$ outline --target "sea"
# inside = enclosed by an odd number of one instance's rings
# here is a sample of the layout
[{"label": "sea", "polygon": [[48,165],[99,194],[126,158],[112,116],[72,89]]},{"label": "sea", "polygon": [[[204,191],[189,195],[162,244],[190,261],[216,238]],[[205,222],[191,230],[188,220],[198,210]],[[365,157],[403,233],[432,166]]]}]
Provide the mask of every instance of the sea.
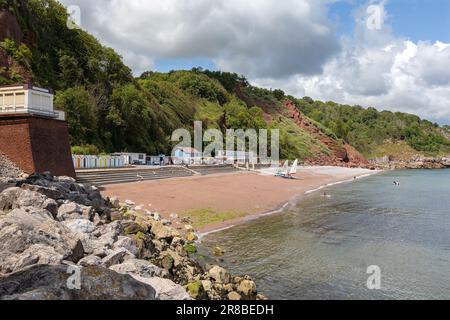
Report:
[{"label": "sea", "polygon": [[214,247],[219,246],[227,252],[220,264],[229,268],[232,273],[252,276],[258,286],[258,291],[271,299],[280,300],[381,300],[450,299],[450,169],[439,170],[405,170],[385,172],[352,182],[337,185],[304,196],[299,203],[290,207],[283,212],[212,234],[203,238],[199,248],[199,257],[213,264],[217,259],[212,254]]}]

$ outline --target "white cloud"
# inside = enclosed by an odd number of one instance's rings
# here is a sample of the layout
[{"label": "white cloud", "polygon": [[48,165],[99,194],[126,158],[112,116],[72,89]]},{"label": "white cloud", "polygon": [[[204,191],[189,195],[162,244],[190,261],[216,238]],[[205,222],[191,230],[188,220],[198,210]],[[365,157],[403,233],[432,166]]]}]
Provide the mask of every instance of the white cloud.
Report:
[{"label": "white cloud", "polygon": [[[138,74],[153,67],[155,59],[184,58],[207,58],[214,62],[219,69],[244,74],[254,83],[273,88],[281,88],[291,94],[299,96],[308,95],[314,98],[413,113],[432,119],[450,120],[450,44],[423,42],[416,43],[395,36],[389,25],[385,23],[381,30],[369,30],[366,24],[367,6],[362,6],[355,12],[356,28],[353,34],[340,39],[334,34],[333,25],[327,16],[327,4],[336,0],[174,0],[60,0],[67,5],[75,4],[81,7],[82,26],[95,35],[104,43],[114,48],[123,55],[126,63]],[[384,11],[383,21],[389,22],[390,16]]]},{"label": "white cloud", "polygon": [[127,59],[126,51],[133,51],[136,56],[146,57],[150,67],[150,59],[163,58],[208,58],[215,62],[219,68],[229,71],[237,71],[252,77],[269,77],[280,78],[296,74],[313,74],[321,72],[324,62],[339,50],[339,43],[326,16],[326,4],[329,0],[188,0],[161,0],[157,1],[131,0],[62,0],[65,5],[77,5],[81,8],[82,26],[123,54],[134,70],[144,65],[136,65],[134,59]]},{"label": "white cloud", "polygon": [[299,96],[306,95],[326,101],[332,100],[342,103],[376,107],[381,110],[401,111],[416,114],[422,117],[442,122],[450,120],[450,70],[448,66],[450,62],[450,44],[439,42],[433,43],[422,41],[417,43],[404,39],[395,37],[387,24],[380,30],[367,30],[364,19],[357,19],[357,25],[354,36],[341,39],[342,47],[342,52],[326,63],[322,74],[310,76],[296,75],[284,80],[272,81],[268,79],[256,79],[258,84],[268,87],[285,87],[290,94]]}]

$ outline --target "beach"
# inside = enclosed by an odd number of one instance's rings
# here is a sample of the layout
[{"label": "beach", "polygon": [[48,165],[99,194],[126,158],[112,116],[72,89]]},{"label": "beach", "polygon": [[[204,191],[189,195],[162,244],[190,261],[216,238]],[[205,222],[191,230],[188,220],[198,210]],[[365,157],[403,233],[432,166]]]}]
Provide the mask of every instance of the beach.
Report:
[{"label": "beach", "polygon": [[256,172],[244,172],[206,176],[198,176],[157,181],[146,181],[135,183],[109,185],[104,187],[103,194],[110,197],[117,197],[122,201],[133,201],[141,210],[161,213],[162,218],[168,219],[176,215],[181,218],[188,217],[192,220],[194,226],[199,233],[206,233],[244,223],[255,218],[280,211],[290,203],[296,203],[307,193],[317,191],[326,186],[351,180],[376,173],[376,171],[336,167],[300,167],[293,180],[275,177],[273,169],[268,169]]}]

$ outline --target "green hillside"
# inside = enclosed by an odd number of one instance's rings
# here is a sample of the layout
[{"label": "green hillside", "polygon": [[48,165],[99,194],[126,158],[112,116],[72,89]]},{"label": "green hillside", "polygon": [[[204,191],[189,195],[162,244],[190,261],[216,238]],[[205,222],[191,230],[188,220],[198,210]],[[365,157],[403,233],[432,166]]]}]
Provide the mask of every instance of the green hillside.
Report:
[{"label": "green hillside", "polygon": [[[373,108],[363,108],[359,106],[340,105],[333,102],[327,102],[315,101],[310,98],[306,98],[294,100],[299,109],[309,117],[329,128],[340,138],[344,140],[368,157],[381,156],[384,148],[387,150],[383,153],[401,157],[403,153],[419,153],[427,155],[444,155],[450,153],[450,142],[448,138],[448,128],[440,128],[437,124],[421,119],[417,116],[405,113],[385,111],[380,112]],[[392,146],[393,145],[398,146],[396,151]]]},{"label": "green hillside", "polygon": [[67,12],[56,0],[0,0],[1,16],[7,26],[7,30],[0,30],[0,85],[31,81],[39,86],[53,88],[56,93],[55,105],[66,112],[70,128],[71,142],[77,152],[87,153],[123,151],[146,152],[150,154],[169,153],[174,144],[170,141],[171,132],[178,128],[192,129],[193,121],[202,120],[206,128],[217,128],[224,132],[228,128],[279,128],[281,132],[281,158],[309,160],[353,161],[348,152],[350,148],[347,143],[368,156],[372,156],[382,152],[382,146],[387,143],[406,142],[410,152],[433,154],[450,152],[450,142],[444,135],[448,130],[412,115],[392,113],[316,101],[308,98],[299,99],[286,96],[282,90],[270,90],[254,87],[242,76],[230,73],[205,71],[200,69],[165,73],[147,72],[138,78],[133,77],[131,71],[113,49],[104,47],[92,36],[81,30],[69,30],[66,25]]}]

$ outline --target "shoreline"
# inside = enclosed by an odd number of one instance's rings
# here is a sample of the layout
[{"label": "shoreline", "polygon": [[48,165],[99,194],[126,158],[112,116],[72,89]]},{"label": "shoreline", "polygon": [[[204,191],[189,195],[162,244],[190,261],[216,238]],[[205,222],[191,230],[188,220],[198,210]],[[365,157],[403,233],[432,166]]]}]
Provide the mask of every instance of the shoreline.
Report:
[{"label": "shoreline", "polygon": [[272,216],[279,214],[283,214],[289,207],[294,206],[298,204],[302,201],[304,197],[315,193],[328,188],[342,184],[349,183],[369,177],[378,174],[383,171],[378,170],[373,173],[364,174],[356,177],[356,178],[342,180],[326,184],[292,197],[288,201],[274,209],[270,211],[266,212],[258,213],[246,216],[239,219],[227,221],[223,224],[228,224],[217,228],[207,227],[199,232],[198,237],[200,242],[206,237],[210,235],[231,229],[235,227],[249,223],[260,219],[265,217]]},{"label": "shoreline", "polygon": [[[256,220],[260,218],[284,212],[291,205],[295,205],[304,197],[328,187],[353,181],[382,172],[359,168],[329,167],[300,167],[296,179],[291,180],[274,177],[274,169],[266,169],[255,172],[245,172],[207,176],[198,176],[155,181],[146,181],[135,183],[105,186],[104,194],[110,197],[116,197],[123,202],[129,200],[135,203],[143,211],[160,213],[161,218],[170,220],[179,230],[183,230],[184,225],[183,218],[190,218],[194,227],[201,238],[213,233],[221,231]],[[171,218],[176,214],[178,219]]]}]

